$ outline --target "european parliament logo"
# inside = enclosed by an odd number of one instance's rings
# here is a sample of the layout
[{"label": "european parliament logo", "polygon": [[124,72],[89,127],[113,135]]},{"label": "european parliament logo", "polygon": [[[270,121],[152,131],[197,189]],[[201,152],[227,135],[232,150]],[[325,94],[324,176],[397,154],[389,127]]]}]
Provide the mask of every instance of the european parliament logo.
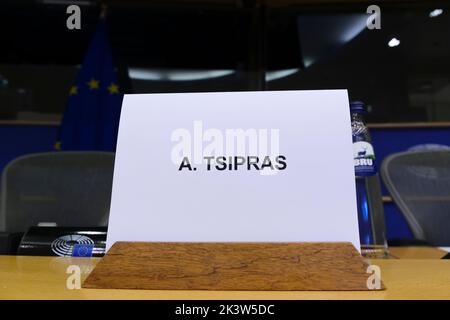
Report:
[{"label": "european parliament logo", "polygon": [[73,246],[72,257],[92,257],[94,245],[92,244],[77,244]]}]

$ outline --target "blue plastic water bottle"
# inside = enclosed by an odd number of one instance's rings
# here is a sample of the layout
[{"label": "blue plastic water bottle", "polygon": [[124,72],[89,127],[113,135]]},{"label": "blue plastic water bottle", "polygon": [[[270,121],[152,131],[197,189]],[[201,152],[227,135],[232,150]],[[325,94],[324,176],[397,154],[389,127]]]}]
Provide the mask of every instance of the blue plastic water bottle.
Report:
[{"label": "blue plastic water bottle", "polygon": [[364,120],[364,116],[367,112],[363,102],[350,102],[353,148],[355,172],[359,227],[361,247],[361,252],[364,256],[371,257],[383,257],[387,255],[387,244],[385,235],[384,216],[384,212],[382,203],[379,179],[375,163],[375,154],[369,131]]}]

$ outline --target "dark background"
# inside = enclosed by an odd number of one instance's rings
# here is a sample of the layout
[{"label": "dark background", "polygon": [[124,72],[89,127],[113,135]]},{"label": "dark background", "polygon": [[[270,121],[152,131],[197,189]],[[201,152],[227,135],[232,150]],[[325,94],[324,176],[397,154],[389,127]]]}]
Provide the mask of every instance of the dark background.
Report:
[{"label": "dark background", "polygon": [[[351,99],[364,100],[370,106],[369,122],[450,121],[450,7],[447,1],[381,1],[381,30],[369,30],[364,26],[368,16],[366,10],[371,1],[231,1],[225,0],[203,1],[178,1],[112,0],[104,2],[108,9],[107,20],[113,57],[119,73],[121,89],[127,93],[218,91],[310,89],[348,88]],[[99,17],[101,7],[99,1],[16,0],[0,2],[0,118],[6,119],[58,121],[64,109],[69,90],[85,54]],[[71,4],[80,4],[82,15],[82,30],[67,30],[66,25],[66,7]],[[444,10],[440,16],[432,18],[428,14],[437,7]],[[394,36],[401,41],[399,46],[391,48],[388,43]]]}]

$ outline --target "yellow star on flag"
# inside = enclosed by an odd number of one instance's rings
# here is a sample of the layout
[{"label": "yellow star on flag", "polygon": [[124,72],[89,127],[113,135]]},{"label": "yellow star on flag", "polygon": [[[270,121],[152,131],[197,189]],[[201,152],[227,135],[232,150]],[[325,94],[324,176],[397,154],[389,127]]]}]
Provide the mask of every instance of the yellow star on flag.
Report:
[{"label": "yellow star on flag", "polygon": [[54,149],[57,150],[61,150],[61,141],[57,141],[54,145]]},{"label": "yellow star on flag", "polygon": [[111,95],[112,94],[117,94],[119,93],[119,89],[118,85],[114,84],[116,83],[111,83],[111,85],[107,88]]},{"label": "yellow star on flag", "polygon": [[77,88],[77,86],[73,85],[75,86],[71,86],[69,93],[69,95],[76,95],[78,93]]},{"label": "yellow star on flag", "polygon": [[87,82],[88,85],[91,90],[98,89],[99,89],[99,81],[92,78],[89,82]]}]

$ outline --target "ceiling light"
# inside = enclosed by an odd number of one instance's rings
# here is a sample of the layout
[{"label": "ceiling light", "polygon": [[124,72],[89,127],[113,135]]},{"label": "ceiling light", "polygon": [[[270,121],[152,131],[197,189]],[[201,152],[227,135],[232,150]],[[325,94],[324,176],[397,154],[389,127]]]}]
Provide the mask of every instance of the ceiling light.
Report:
[{"label": "ceiling light", "polygon": [[265,80],[267,81],[271,81],[286,77],[291,75],[299,71],[299,69],[298,68],[294,68],[292,69],[287,69],[272,71],[268,71],[265,76]]},{"label": "ceiling light", "polygon": [[429,13],[429,17],[432,18],[439,16],[443,13],[443,9],[440,9],[438,8],[433,10]]},{"label": "ceiling light", "polygon": [[395,47],[399,45],[400,45],[400,40],[398,40],[398,39],[394,37],[395,38],[393,38],[388,42],[388,46],[391,47]]},{"label": "ceiling light", "polygon": [[128,72],[131,79],[141,80],[162,81],[190,81],[210,79],[215,78],[227,76],[235,73],[235,70],[169,70],[153,69],[133,68],[129,68]]}]

